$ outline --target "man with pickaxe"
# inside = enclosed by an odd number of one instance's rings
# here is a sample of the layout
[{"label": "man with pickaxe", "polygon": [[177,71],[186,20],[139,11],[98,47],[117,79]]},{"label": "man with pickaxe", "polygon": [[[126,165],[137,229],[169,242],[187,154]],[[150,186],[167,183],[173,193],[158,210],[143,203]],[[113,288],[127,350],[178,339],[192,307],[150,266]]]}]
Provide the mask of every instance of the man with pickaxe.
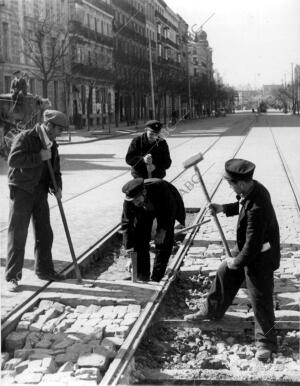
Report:
[{"label": "man with pickaxe", "polygon": [[[30,220],[32,217],[35,239],[35,272],[40,279],[55,281],[65,278],[54,270],[51,251],[53,240],[53,234],[50,223],[50,216],[47,198],[49,191],[54,193],[61,200],[62,182],[60,168],[59,156],[55,139],[68,125],[68,121],[66,115],[59,111],[53,110],[44,110],[44,122],[29,130],[24,131],[17,135],[13,142],[8,158],[8,179],[10,194],[10,206],[8,232],[8,241],[6,271],[7,290],[13,292],[18,290],[18,283],[22,277],[26,239]],[[57,185],[55,190],[47,162],[49,163]]]},{"label": "man with pickaxe", "polygon": [[135,251],[137,255],[137,280],[148,281],[150,278],[150,245],[152,225],[155,218],[157,221],[157,229],[155,237],[156,253],[151,279],[153,281],[159,282],[163,277],[171,254],[174,242],[174,231],[175,219],[184,227],[185,219],[185,208],[181,196],[175,187],[167,181],[155,178],[147,179],[137,178],[130,181],[123,186],[122,191],[125,195],[122,218],[123,243],[126,251]]},{"label": "man with pickaxe", "polygon": [[166,140],[160,137],[162,126],[161,122],[156,120],[146,122],[145,133],[134,138],[130,144],[125,159],[127,164],[131,166],[131,170],[133,178],[164,178],[166,174],[166,170],[170,167],[171,161],[168,144],[167,144]]},{"label": "man with pickaxe", "polygon": [[[227,258],[220,266],[206,300],[200,303],[198,312],[185,316],[186,321],[195,321],[205,319],[221,319],[232,302],[243,282],[245,281],[254,313],[256,325],[255,337],[257,347],[256,358],[263,361],[268,360],[277,347],[276,336],[274,325],[275,320],[273,304],[273,272],[279,267],[280,257],[280,246],[279,227],[269,193],[265,187],[253,178],[255,166],[252,162],[241,159],[231,159],[225,163],[225,172],[224,177],[237,195],[238,202],[220,205],[221,204],[209,203],[210,211],[215,217],[217,213],[223,212],[228,216],[239,215],[237,227],[237,238],[235,248],[227,254]],[[192,166],[194,159],[190,162],[186,161],[186,165]]]}]

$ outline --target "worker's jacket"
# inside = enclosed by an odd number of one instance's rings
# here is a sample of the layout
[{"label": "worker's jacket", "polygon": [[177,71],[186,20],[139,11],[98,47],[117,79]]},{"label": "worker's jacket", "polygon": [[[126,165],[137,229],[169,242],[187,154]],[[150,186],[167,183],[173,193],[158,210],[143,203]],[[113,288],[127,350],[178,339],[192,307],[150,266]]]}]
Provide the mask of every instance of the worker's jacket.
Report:
[{"label": "worker's jacket", "polygon": [[[224,211],[227,216],[239,215],[237,226],[237,245],[239,252],[235,259],[235,263],[237,267],[242,267],[252,265],[258,260],[263,259],[267,266],[274,270],[278,269],[280,262],[280,243],[279,228],[275,213],[268,190],[263,185],[254,180],[254,189],[243,199],[238,202],[224,205]],[[267,247],[269,242],[270,248]],[[265,248],[266,250],[262,252]]]},{"label": "worker's jacket", "polygon": [[131,172],[134,178],[140,177],[146,179],[148,178],[147,168],[144,160],[144,156],[151,153],[153,164],[155,165],[155,169],[152,172],[151,178],[162,178],[166,175],[166,171],[170,166],[172,161],[171,161],[168,144],[165,140],[161,139],[157,140],[153,145],[148,141],[147,134],[145,133],[141,135],[134,138],[131,143],[128,149],[125,160],[127,164],[131,165]]},{"label": "worker's jacket", "polygon": [[[38,124],[32,129],[26,130],[17,135],[13,142],[8,158],[8,163],[9,167],[8,174],[8,182],[9,186],[15,186],[28,192],[33,193],[38,184],[42,184],[47,190],[54,189],[48,168],[47,162],[41,160],[40,152],[43,148],[39,133],[40,129],[40,125]],[[51,149],[52,156],[51,161],[58,187],[62,189],[62,182],[60,168],[60,162],[57,143],[54,140]]]},{"label": "worker's jacket", "polygon": [[[167,181],[155,178],[154,178],[144,180],[144,184],[146,192],[146,201],[152,208],[153,214],[153,218],[156,218],[157,222],[157,230],[162,229],[167,231],[174,227],[175,219],[184,226],[185,222],[185,210],[183,201],[177,189]],[[137,207],[131,202],[125,200],[123,205],[122,224],[123,240],[125,249],[129,249],[135,247],[134,232],[135,227],[138,223],[137,220],[142,221],[143,216],[147,215],[147,209]]]}]

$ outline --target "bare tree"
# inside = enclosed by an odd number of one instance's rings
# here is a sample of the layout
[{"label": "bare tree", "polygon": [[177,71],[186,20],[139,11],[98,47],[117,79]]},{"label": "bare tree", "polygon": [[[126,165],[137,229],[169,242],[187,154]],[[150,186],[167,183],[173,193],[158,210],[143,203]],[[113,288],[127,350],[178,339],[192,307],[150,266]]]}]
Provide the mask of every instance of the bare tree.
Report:
[{"label": "bare tree", "polygon": [[65,70],[64,59],[68,54],[71,41],[67,28],[66,28],[53,22],[47,15],[43,18],[38,18],[32,22],[31,30],[28,29],[20,30],[20,35],[23,42],[23,47],[22,52],[27,59],[36,67],[36,70],[30,70],[34,77],[42,82],[43,97],[48,97],[48,85],[50,81],[62,74]]}]

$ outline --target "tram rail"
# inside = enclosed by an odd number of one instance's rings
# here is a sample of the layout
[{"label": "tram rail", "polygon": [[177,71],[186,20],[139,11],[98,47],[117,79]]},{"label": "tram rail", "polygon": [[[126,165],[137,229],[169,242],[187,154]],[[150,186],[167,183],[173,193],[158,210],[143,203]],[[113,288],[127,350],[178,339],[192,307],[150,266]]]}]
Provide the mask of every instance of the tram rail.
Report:
[{"label": "tram rail", "polygon": [[[178,272],[190,246],[192,245],[194,238],[198,231],[197,228],[187,233],[169,267],[166,275],[151,299],[145,306],[140,315],[102,379],[99,385],[114,385],[123,384],[124,380],[128,375],[130,378],[130,367],[137,348],[149,326],[151,325],[156,314],[172,284],[176,279]],[[108,247],[113,241],[119,237],[120,224],[118,224],[108,232],[97,242],[78,257],[77,261],[82,270],[89,270],[91,261],[95,261],[103,255]],[[51,285],[48,283],[15,309],[2,320],[2,336],[5,337],[13,328],[22,314],[31,308],[43,297],[43,291]],[[224,385],[228,386],[235,385],[249,385],[253,383],[247,381],[235,380],[206,380],[185,378],[179,380],[175,377],[173,381],[171,379],[165,380],[160,378],[148,380],[151,384],[160,384],[171,385],[179,384]],[[206,206],[204,200],[199,204],[199,212],[194,220],[193,224],[201,224],[206,214]],[[291,175],[288,175],[287,166],[284,162],[281,154],[281,158],[287,178],[297,202],[299,212],[299,194],[292,184]],[[215,183],[213,188],[209,189],[210,197],[213,198],[222,182],[222,176]],[[244,143],[249,133],[247,127],[245,131],[246,133],[232,155],[233,158],[237,155]],[[74,275],[71,264],[62,271],[68,277],[73,277]],[[279,382],[267,382],[256,382],[257,385],[279,385]],[[205,154],[220,140],[220,136],[202,153]],[[280,385],[300,385],[300,382],[295,383],[281,382]],[[184,172],[184,170],[177,175],[170,182],[174,183]],[[146,379],[145,384],[148,384]]]}]

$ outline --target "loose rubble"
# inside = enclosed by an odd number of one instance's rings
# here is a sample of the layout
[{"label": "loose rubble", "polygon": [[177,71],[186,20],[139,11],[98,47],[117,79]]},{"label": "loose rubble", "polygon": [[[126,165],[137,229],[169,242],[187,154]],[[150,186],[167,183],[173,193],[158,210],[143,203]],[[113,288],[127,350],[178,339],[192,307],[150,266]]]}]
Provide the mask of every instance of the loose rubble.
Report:
[{"label": "loose rubble", "polygon": [[2,384],[18,383],[27,384],[43,384],[72,385],[76,382],[89,381],[88,385],[98,384],[101,380],[110,363],[115,357],[118,351],[141,312],[141,306],[137,304],[100,306],[92,304],[88,306],[80,305],[73,307],[49,300],[42,300],[34,310],[23,314],[15,330],[8,335],[5,340],[6,351],[1,354],[1,371]]},{"label": "loose rubble", "polygon": [[208,320],[206,325],[211,327],[208,331],[202,330],[194,325],[189,328],[184,324],[180,327],[180,322],[185,314],[196,312],[198,308],[198,303],[201,299],[206,297],[217,270],[225,256],[224,250],[221,243],[203,240],[202,235],[195,238],[193,244],[189,249],[177,279],[173,284],[161,308],[158,323],[149,330],[136,354],[136,378],[141,381],[155,373],[154,369],[159,369],[160,377],[165,376],[182,379],[200,378],[209,380],[218,379],[277,381],[300,381],[300,367],[299,344],[300,339],[299,324],[300,319],[299,298],[300,282],[299,278],[300,260],[300,249],[298,245],[285,246],[282,250],[282,259],[280,268],[275,272],[274,295],[274,301],[278,347],[278,352],[274,354],[268,363],[262,363],[255,359],[256,348],[254,340],[254,319],[246,288],[240,289],[227,313],[232,317],[229,324],[221,320],[215,328]]}]

